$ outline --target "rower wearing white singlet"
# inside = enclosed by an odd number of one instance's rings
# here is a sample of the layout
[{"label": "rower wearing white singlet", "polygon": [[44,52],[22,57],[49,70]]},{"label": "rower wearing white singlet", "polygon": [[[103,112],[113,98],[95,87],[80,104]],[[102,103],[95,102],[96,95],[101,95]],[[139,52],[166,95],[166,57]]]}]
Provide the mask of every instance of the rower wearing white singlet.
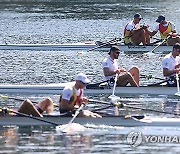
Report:
[{"label": "rower wearing white singlet", "polygon": [[179,75],[180,71],[180,56],[179,58],[180,52],[180,44],[178,43],[176,43],[173,47],[173,48],[172,52],[168,54],[163,58],[162,63],[163,70],[163,74],[166,78],[168,81],[167,80],[167,85],[172,87],[173,86],[177,86],[175,75],[177,72]]},{"label": "rower wearing white singlet", "polygon": [[[127,71],[123,68],[118,68],[118,65],[117,60],[119,56],[120,52],[120,49],[116,46],[112,46],[109,53],[109,56],[103,60],[102,65],[105,78],[107,80],[109,80],[114,77],[115,77],[116,74],[118,74],[117,86],[126,86],[129,82],[130,84],[130,85],[135,87],[139,86],[139,69],[136,67],[132,67],[131,69]],[[108,82],[108,83],[111,87],[112,86],[114,85],[109,81]]]},{"label": "rower wearing white singlet", "polygon": [[[83,96],[83,88],[85,88],[86,84],[89,83],[90,83],[90,81],[85,74],[81,73],[79,73],[76,77],[76,81],[74,86],[69,86],[65,87],[60,98],[59,103],[59,108],[60,114],[64,114],[66,116],[73,116],[73,115],[78,108],[84,103],[85,105],[88,101],[88,98]],[[101,116],[88,110],[84,110],[78,115],[82,116],[91,117],[101,117]]]}]

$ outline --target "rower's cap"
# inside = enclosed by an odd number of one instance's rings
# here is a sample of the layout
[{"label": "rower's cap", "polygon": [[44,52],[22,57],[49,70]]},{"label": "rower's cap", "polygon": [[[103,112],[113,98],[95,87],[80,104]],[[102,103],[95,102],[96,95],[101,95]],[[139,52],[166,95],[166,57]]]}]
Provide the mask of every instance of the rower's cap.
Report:
[{"label": "rower's cap", "polygon": [[160,15],[156,21],[156,22],[160,23],[161,21],[165,20],[165,17],[162,15]]},{"label": "rower's cap", "polygon": [[91,82],[87,77],[85,74],[81,73],[80,73],[76,76],[76,80],[80,81],[86,84]]},{"label": "rower's cap", "polygon": [[173,48],[178,49],[180,50],[180,43],[175,43],[177,44],[173,45]]},{"label": "rower's cap", "polygon": [[120,52],[120,50],[118,46],[114,45],[113,45],[110,50],[108,54],[110,54],[112,50],[114,52],[115,51],[116,52]]},{"label": "rower's cap", "polygon": [[137,12],[134,16],[134,18],[141,19],[142,19],[142,16],[138,13]]}]

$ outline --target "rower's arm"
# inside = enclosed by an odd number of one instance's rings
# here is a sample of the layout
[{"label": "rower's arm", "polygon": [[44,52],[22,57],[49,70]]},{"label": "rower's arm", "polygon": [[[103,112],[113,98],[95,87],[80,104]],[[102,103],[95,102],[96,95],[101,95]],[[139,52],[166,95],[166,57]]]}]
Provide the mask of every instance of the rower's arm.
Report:
[{"label": "rower's arm", "polygon": [[169,76],[179,72],[179,69],[170,70],[166,68],[163,68],[163,75],[165,76]]},{"label": "rower's arm", "polygon": [[153,36],[158,32],[156,31],[152,31],[152,32],[148,30],[147,29],[148,34],[152,37]]},{"label": "rower's arm", "polygon": [[69,110],[73,110],[74,108],[74,106],[70,103],[71,102],[65,99],[62,99],[60,103],[60,108],[62,109]]},{"label": "rower's arm", "polygon": [[109,68],[105,67],[104,66],[103,71],[105,76],[111,76],[116,74],[116,72],[114,71],[110,71]]},{"label": "rower's arm", "polygon": [[180,64],[179,64],[174,67],[176,68],[180,68]]}]

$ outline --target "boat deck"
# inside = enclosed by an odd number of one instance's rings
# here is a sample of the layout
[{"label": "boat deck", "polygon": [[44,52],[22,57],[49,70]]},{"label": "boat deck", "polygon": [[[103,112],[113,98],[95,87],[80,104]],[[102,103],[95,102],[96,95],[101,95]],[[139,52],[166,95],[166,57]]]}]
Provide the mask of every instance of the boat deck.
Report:
[{"label": "boat deck", "polygon": [[[121,126],[125,127],[129,127],[148,126],[159,126],[166,127],[164,126],[175,127],[180,127],[180,118],[160,118],[152,117],[136,116],[132,116],[132,118],[124,118],[124,116],[107,116],[109,117],[97,118],[89,118],[77,117],[74,121],[74,123],[78,123],[83,125],[87,124],[102,125]],[[15,116],[7,116],[3,117],[0,117],[0,125],[16,125],[20,126],[35,125],[51,125],[51,124],[38,120],[32,119],[27,117]],[[43,118],[39,118],[37,119],[42,119],[48,121],[56,123],[59,125],[66,124],[70,121],[72,117],[68,117],[52,116],[44,116]]]},{"label": "boat deck", "polygon": [[[35,94],[33,93],[50,94],[60,94],[65,86],[74,84],[73,83],[74,82],[69,83],[62,83],[56,84],[38,85],[0,85],[0,93],[30,93]],[[118,94],[143,94],[162,95],[174,95],[177,91],[177,87],[169,87],[163,86],[153,87],[149,86],[133,87],[128,86],[124,87],[116,87],[115,93]],[[112,89],[110,88],[104,87],[106,88],[85,89],[84,92],[86,94],[112,94]]]},{"label": "boat deck", "polygon": [[[65,50],[82,50],[86,51],[101,50],[107,51],[110,49],[111,45],[103,46],[100,47],[95,44],[95,42],[85,42],[83,43],[75,43],[57,44],[0,44],[0,50],[43,50],[41,51],[50,50],[58,50],[56,51]],[[121,51],[128,52],[136,53],[145,52],[149,52],[153,50],[157,45],[145,46],[141,45],[137,46],[130,46],[122,44],[118,44],[118,45],[121,50]],[[158,46],[160,47],[156,48],[154,52],[168,52],[172,51],[172,46]]]}]

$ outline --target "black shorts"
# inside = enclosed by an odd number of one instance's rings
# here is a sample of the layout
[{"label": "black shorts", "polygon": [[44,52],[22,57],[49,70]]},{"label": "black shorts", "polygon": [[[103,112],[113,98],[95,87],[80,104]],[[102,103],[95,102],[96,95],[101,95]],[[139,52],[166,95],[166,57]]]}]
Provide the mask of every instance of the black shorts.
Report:
[{"label": "black shorts", "polygon": [[41,115],[43,112],[43,111],[40,107],[36,105],[35,108],[36,106],[36,108],[39,112]]},{"label": "black shorts", "polygon": [[124,44],[129,46],[133,46],[133,44],[131,42],[127,43],[124,42]]},{"label": "black shorts", "polygon": [[75,115],[75,110],[69,110],[71,111],[63,109],[59,109],[60,115],[62,116],[69,117],[73,117],[74,113]]},{"label": "black shorts", "polygon": [[167,86],[170,87],[177,87],[177,82],[176,77],[172,76],[171,78],[170,76],[170,81],[167,81]]}]

